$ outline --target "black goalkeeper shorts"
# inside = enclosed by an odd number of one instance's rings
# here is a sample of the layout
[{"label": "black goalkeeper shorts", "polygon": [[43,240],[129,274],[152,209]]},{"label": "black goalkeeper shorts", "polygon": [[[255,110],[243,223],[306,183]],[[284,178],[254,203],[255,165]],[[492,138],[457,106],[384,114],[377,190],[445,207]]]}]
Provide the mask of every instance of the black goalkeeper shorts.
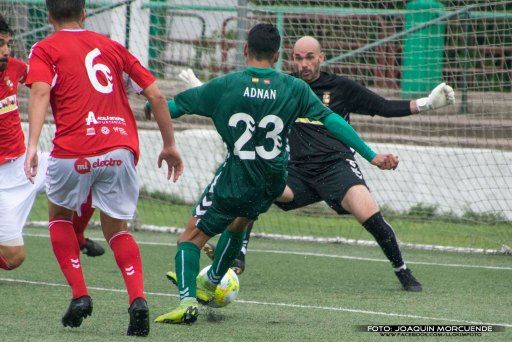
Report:
[{"label": "black goalkeeper shorts", "polygon": [[294,193],[294,199],[290,202],[273,202],[281,209],[287,211],[303,207],[323,200],[334,210],[341,215],[349,213],[341,206],[341,202],[348,190],[355,185],[363,185],[367,187],[362,174],[356,162],[352,159],[344,159],[331,165],[322,172],[312,177],[310,172],[306,173],[296,166],[289,166],[287,184]]}]

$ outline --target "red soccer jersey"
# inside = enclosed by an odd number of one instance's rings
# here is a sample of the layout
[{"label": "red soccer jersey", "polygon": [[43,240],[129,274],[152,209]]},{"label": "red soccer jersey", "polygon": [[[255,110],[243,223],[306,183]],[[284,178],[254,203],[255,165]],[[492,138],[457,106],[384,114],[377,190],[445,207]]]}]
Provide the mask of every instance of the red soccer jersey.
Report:
[{"label": "red soccer jersey", "polygon": [[69,158],[98,155],[117,148],[126,148],[132,151],[137,162],[139,149],[136,121],[130,108],[124,85],[123,73],[125,74],[141,88],[146,88],[155,81],[154,76],[131,54],[120,44],[97,33],[85,30],[61,30],[34,45],[29,60],[29,68],[26,85],[30,86],[36,82],[44,82],[52,86],[50,101],[56,125],[56,130],[52,155],[61,158]]},{"label": "red soccer jersey", "polygon": [[19,82],[24,82],[27,72],[27,65],[23,62],[14,58],[8,58],[7,68],[0,74],[0,164],[18,157],[25,152],[24,136],[21,125],[18,108],[17,93]]}]

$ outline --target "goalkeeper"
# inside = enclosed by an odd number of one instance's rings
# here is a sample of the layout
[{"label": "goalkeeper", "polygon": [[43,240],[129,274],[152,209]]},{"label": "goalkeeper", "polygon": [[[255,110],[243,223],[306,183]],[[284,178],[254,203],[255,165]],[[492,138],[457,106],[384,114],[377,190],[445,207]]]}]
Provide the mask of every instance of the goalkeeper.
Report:
[{"label": "goalkeeper", "polygon": [[[415,278],[404,262],[393,229],[383,217],[375,201],[372,197],[361,172],[354,158],[354,151],[348,146],[334,137],[321,121],[299,117],[293,126],[289,135],[290,153],[287,186],[282,196],[274,203],[283,210],[292,210],[323,200],[340,215],[352,214],[375,239],[390,262],[404,290],[417,292],[422,290],[422,285]],[[319,43],[314,37],[306,36],[298,40],[294,46],[293,53],[294,76],[306,81],[325,106],[338,113],[349,123],[351,113],[389,117],[400,117],[443,107],[454,103],[454,92],[451,87],[443,83],[437,86],[428,97],[410,101],[387,100],[355,82],[341,76],[320,71],[320,65],[325,60]],[[236,273],[241,274],[245,268],[245,257],[253,222],[248,225],[241,251],[232,265]],[[191,88],[202,84],[189,68],[179,75]],[[206,244],[204,249],[208,256],[213,257],[214,245]]]},{"label": "goalkeeper", "polygon": [[[280,37],[276,28],[269,24],[258,24],[250,30],[244,51],[248,66],[245,70],[216,78],[203,85],[178,94],[169,104],[173,118],[193,113],[211,118],[228,149],[226,161],[220,166],[214,178],[201,197],[185,230],[180,236],[175,261],[176,273],[180,296],[180,305],[174,310],[156,318],[156,322],[169,323],[193,323],[199,314],[197,298],[206,303],[212,300],[215,288],[229,268],[241,249],[246,225],[268,209],[277,197],[282,194],[286,185],[288,156],[287,147],[287,137],[290,127],[298,116],[320,121],[333,135],[334,139],[339,139],[353,148],[367,160],[382,169],[394,169],[398,164],[398,158],[390,154],[377,154],[363,142],[347,122],[321,103],[304,81],[278,72],[272,68],[278,57]],[[200,250],[210,238],[217,234],[221,234],[212,266],[206,275],[198,277]]]}]

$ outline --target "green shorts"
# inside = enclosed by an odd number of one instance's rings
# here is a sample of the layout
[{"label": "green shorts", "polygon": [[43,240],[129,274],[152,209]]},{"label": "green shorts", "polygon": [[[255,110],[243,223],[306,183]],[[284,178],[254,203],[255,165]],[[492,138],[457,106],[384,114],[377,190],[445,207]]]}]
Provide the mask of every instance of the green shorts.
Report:
[{"label": "green shorts", "polygon": [[223,179],[223,167],[221,167],[213,180],[203,193],[192,213],[194,217],[198,218],[196,226],[207,235],[214,236],[221,233],[238,217],[243,217],[253,220],[257,220],[259,215],[266,212],[270,207],[278,196],[281,195],[286,184],[283,178],[283,184],[273,188],[276,190],[270,192],[264,187],[241,187],[237,186],[235,192],[233,186],[229,179]]}]

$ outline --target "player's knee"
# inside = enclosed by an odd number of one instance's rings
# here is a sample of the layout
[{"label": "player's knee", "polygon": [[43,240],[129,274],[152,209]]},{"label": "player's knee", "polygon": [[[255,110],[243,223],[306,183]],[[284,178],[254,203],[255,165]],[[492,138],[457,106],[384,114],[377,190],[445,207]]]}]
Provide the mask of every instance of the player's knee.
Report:
[{"label": "player's knee", "polygon": [[7,253],[3,255],[4,263],[6,263],[5,267],[4,268],[8,270],[13,270],[21,266],[25,259],[25,253],[23,249],[19,249],[14,252],[10,253]]}]

